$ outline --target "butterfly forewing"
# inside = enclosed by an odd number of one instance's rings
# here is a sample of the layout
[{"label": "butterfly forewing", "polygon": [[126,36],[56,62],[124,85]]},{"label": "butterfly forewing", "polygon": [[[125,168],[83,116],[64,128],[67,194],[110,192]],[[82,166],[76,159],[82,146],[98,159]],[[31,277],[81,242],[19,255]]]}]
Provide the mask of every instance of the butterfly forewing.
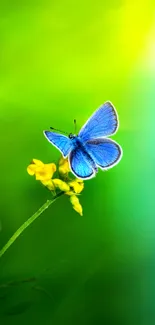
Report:
[{"label": "butterfly forewing", "polygon": [[58,148],[64,157],[64,158],[68,156],[68,155],[72,149],[72,142],[70,138],[60,134],[49,131],[44,131],[44,134],[48,141]]},{"label": "butterfly forewing", "polygon": [[95,111],[95,112],[88,120],[82,128],[79,133],[80,138],[85,142],[91,139],[94,139],[104,137],[111,135],[115,133],[118,127],[118,119],[116,111],[112,104],[110,102],[106,102],[99,108]]}]

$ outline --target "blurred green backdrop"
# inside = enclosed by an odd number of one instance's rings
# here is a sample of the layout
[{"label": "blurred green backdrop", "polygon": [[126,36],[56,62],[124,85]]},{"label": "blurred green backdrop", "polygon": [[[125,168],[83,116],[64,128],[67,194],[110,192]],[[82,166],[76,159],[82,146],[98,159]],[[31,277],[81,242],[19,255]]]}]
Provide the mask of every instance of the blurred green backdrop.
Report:
[{"label": "blurred green backdrop", "polygon": [[73,119],[76,117],[79,129],[93,111],[106,100],[112,101],[118,112],[120,120],[120,128],[114,138],[121,144],[124,154],[122,161],[114,168],[106,172],[99,172],[96,178],[85,182],[85,189],[81,197],[85,216],[80,217],[72,208],[67,197],[62,197],[45,212],[12,246],[0,260],[0,316],[1,324],[9,324],[78,325],[155,325],[154,301],[155,297],[155,221],[155,191],[154,176],[155,152],[154,148],[155,88],[155,1],[126,0],[98,1],[73,1],[25,0],[21,1],[1,0],[0,5],[0,97],[1,185],[0,242],[1,248],[17,228],[43,204],[49,196],[48,192],[25,171],[32,158],[40,159],[46,163],[56,162],[59,157],[59,152],[47,142],[41,131],[51,126],[73,132]]}]

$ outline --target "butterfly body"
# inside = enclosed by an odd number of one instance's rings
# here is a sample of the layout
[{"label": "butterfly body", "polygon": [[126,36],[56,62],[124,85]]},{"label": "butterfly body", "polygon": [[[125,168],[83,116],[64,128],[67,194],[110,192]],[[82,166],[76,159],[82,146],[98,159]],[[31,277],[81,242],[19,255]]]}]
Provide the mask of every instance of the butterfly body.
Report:
[{"label": "butterfly body", "polygon": [[68,158],[71,170],[76,177],[83,179],[87,179],[91,178],[96,175],[99,166],[103,170],[108,169],[112,167],[118,163],[121,158],[122,154],[122,150],[120,146],[114,141],[106,137],[115,133],[118,127],[118,119],[117,114],[114,107],[110,102],[106,102],[93,114],[80,131],[78,135],[69,134],[69,136],[67,137],[63,135],[49,131],[44,131],[44,134],[48,140],[50,142],[56,147],[60,150],[65,159],[67,156]]},{"label": "butterfly body", "polygon": [[[69,158],[73,160],[75,155],[81,155],[81,159],[79,160],[83,159],[84,164],[87,165],[87,169],[89,169],[93,172],[90,172],[90,175],[86,176],[85,173],[82,174],[84,178],[90,177],[91,173],[93,174],[97,172],[97,167],[94,160],[92,156],[87,149],[86,145],[85,144],[79,136],[75,136],[75,134],[71,140],[73,144],[73,148],[70,154],[69,153]],[[77,170],[77,173],[71,165],[70,166],[74,174],[79,178],[81,177],[80,171],[81,173],[81,166],[79,173]]]}]

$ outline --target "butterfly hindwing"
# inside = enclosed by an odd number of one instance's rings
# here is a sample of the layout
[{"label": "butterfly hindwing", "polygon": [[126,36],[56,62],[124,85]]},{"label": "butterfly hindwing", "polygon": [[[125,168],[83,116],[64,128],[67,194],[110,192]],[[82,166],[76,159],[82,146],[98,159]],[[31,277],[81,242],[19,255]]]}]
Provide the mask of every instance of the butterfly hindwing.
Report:
[{"label": "butterfly hindwing", "polygon": [[73,149],[69,155],[70,168],[74,175],[78,178],[84,179],[88,179],[93,177],[97,171],[97,168],[93,161],[85,151],[81,148],[75,147],[77,148]]},{"label": "butterfly hindwing", "polygon": [[44,134],[48,141],[58,148],[61,152],[65,159],[66,156],[67,157],[72,148],[72,143],[70,138],[60,134],[49,131],[44,131]]},{"label": "butterfly hindwing", "polygon": [[109,102],[105,102],[101,107],[97,109],[93,115],[91,116],[82,128],[79,133],[80,138],[85,142],[91,139],[94,139],[103,137],[111,135],[115,133],[118,127],[118,119],[116,111],[112,104]]},{"label": "butterfly hindwing", "polygon": [[85,145],[85,147],[87,151],[91,156],[97,165],[98,166],[102,169],[107,169],[112,167],[118,163],[121,158],[122,154],[122,150],[120,146],[114,141],[110,139],[106,139],[100,138],[101,139],[89,140]]}]

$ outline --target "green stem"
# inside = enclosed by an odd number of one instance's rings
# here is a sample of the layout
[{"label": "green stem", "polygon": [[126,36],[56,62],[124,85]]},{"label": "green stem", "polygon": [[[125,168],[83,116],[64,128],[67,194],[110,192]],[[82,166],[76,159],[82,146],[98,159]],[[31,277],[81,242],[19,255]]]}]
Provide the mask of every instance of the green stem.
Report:
[{"label": "green stem", "polygon": [[65,192],[61,192],[54,196],[52,200],[47,200],[38,210],[38,211],[33,214],[28,220],[23,223],[8,241],[3,247],[0,251],[0,257],[4,256],[3,255],[14,242],[28,226],[30,226],[45,210],[46,209],[53,203],[57,200],[57,198],[63,194]]}]

